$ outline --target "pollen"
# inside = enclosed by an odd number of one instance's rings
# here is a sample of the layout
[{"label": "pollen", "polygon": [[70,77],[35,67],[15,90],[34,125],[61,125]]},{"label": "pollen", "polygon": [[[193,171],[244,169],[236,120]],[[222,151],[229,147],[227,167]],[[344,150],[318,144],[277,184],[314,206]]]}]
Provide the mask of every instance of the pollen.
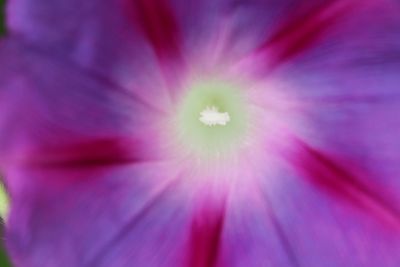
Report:
[{"label": "pollen", "polygon": [[214,106],[209,107],[208,105],[200,114],[199,120],[206,125],[212,127],[210,126],[215,126],[219,125],[220,126],[224,126],[230,121],[230,117],[228,112],[219,112],[218,108]]}]

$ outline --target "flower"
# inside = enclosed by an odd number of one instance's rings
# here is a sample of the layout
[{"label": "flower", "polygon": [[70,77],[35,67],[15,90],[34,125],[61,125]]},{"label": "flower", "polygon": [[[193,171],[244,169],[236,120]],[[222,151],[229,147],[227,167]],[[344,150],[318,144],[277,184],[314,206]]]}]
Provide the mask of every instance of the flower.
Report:
[{"label": "flower", "polygon": [[9,36],[1,41],[0,102],[0,167],[11,202],[6,222],[6,242],[16,267],[89,267],[93,266],[186,267],[337,266],[392,267],[400,265],[400,171],[399,110],[400,31],[399,2],[394,0],[254,0],[240,1],[218,0],[191,1],[185,0],[119,0],[111,1],[15,0],[8,3]]}]

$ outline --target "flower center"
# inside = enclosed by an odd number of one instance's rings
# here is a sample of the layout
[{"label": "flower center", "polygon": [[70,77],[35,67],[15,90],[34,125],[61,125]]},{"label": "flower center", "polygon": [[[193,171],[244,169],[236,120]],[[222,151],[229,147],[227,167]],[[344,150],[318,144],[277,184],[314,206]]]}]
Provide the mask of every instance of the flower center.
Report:
[{"label": "flower center", "polygon": [[176,142],[180,148],[198,157],[202,157],[219,156],[229,154],[235,151],[244,144],[248,135],[249,118],[247,100],[243,89],[236,84],[231,82],[212,79],[197,81],[187,86],[187,90],[180,100],[176,114],[175,122],[174,126],[177,139]]}]

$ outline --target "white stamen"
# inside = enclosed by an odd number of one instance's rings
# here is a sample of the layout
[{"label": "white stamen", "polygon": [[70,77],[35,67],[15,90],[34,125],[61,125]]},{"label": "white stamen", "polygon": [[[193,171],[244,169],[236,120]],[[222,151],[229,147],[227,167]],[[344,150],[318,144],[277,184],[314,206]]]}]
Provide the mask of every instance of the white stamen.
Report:
[{"label": "white stamen", "polygon": [[213,106],[212,107],[208,107],[200,113],[200,117],[199,120],[203,123],[208,126],[212,126],[219,125],[224,126],[230,121],[230,117],[228,113],[226,112],[222,113],[217,110],[219,109]]}]

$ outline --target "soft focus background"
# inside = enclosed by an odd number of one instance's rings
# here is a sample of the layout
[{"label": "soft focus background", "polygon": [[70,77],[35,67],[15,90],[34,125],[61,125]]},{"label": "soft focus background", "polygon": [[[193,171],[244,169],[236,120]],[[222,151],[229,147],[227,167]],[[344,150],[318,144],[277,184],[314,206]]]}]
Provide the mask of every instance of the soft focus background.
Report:
[{"label": "soft focus background", "polygon": [[[3,248],[2,244],[1,243],[0,254],[0,267],[9,267],[11,266],[7,258],[7,256],[4,249]],[[1,234],[2,239],[3,241],[3,236],[2,231],[3,233],[2,229],[0,234]],[[1,224],[3,225],[2,221]]]},{"label": "soft focus background", "polygon": [[[4,0],[0,0],[0,34],[2,37],[5,33],[4,14]],[[10,265],[4,250],[2,242],[0,244],[0,267],[9,267],[12,265]],[[0,225],[1,230],[0,231],[1,241],[3,241],[3,233],[2,229],[3,223],[0,219],[0,221],[1,227]]]},{"label": "soft focus background", "polygon": [[4,0],[0,0],[0,34],[3,35],[5,31],[4,16],[4,2],[5,2]]}]

